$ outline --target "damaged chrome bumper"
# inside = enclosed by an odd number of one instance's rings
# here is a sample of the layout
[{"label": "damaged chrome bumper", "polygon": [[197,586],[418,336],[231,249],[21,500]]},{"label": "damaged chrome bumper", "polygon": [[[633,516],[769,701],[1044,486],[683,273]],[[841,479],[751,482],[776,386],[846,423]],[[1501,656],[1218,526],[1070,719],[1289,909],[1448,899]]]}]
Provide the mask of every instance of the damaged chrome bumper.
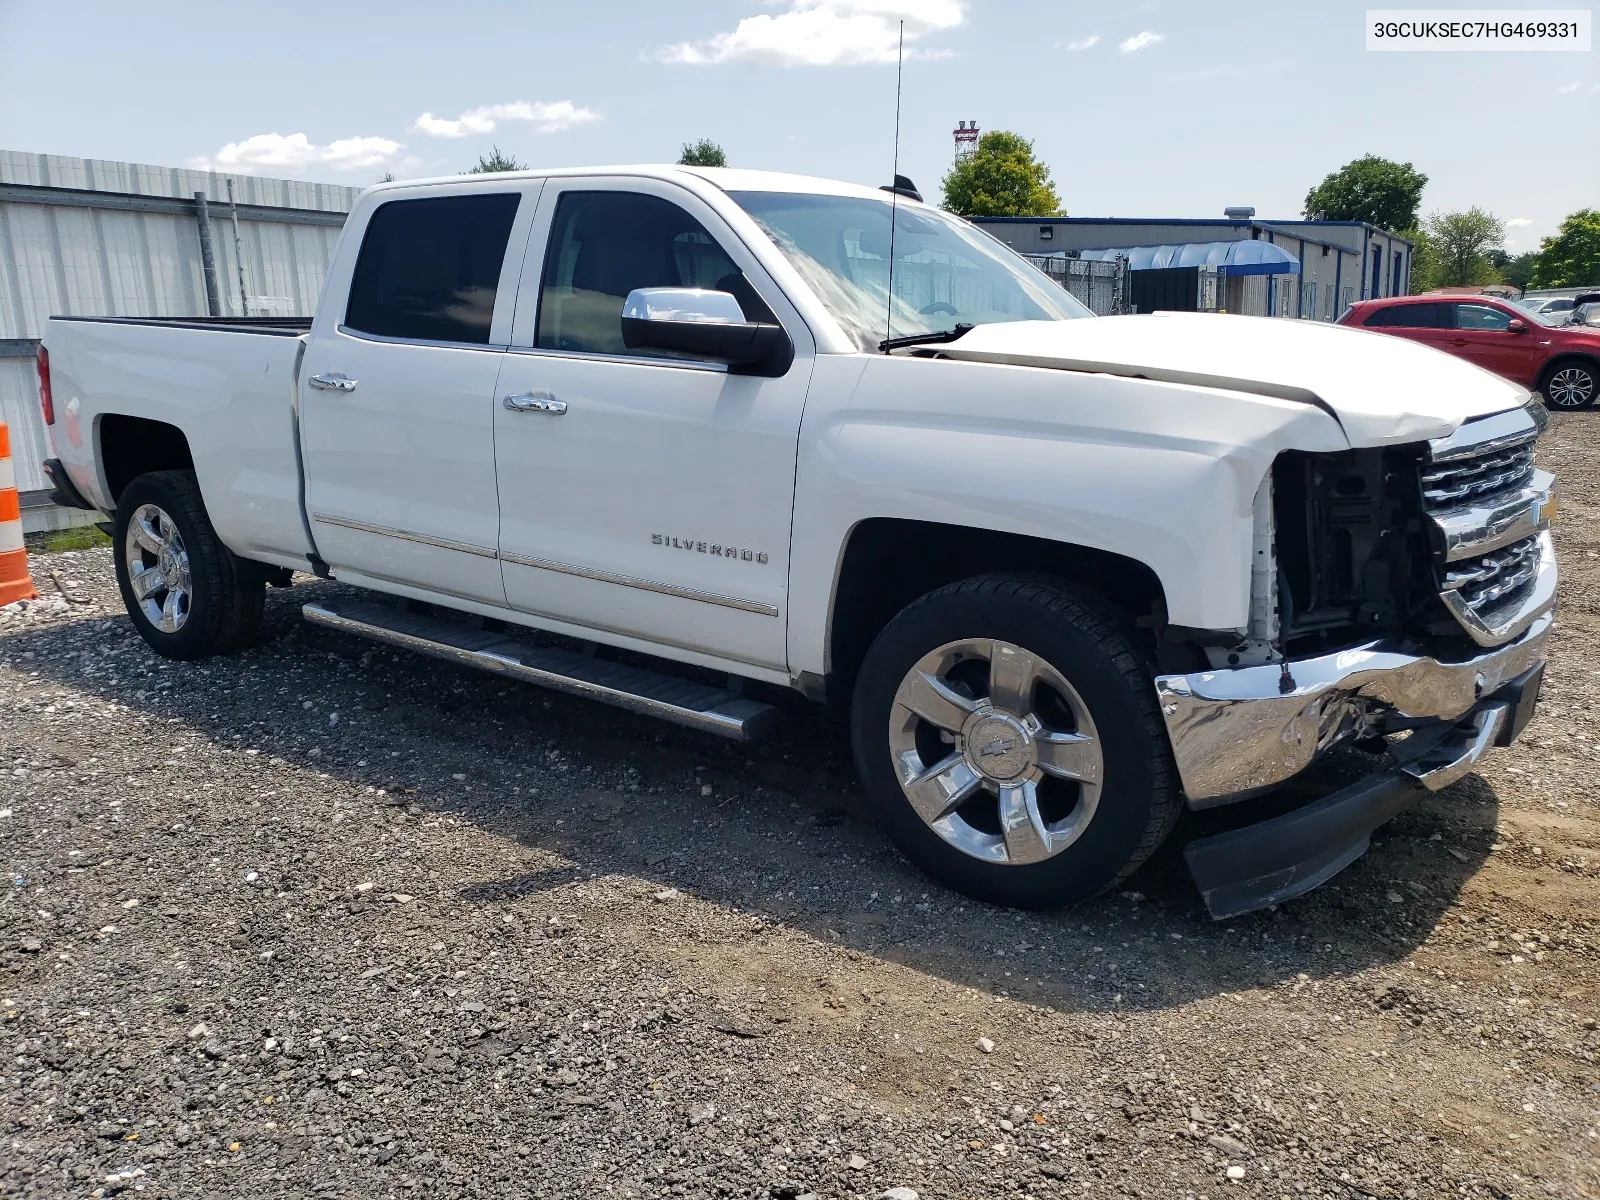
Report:
[{"label": "damaged chrome bumper", "polygon": [[1454,722],[1502,687],[1543,662],[1553,616],[1555,576],[1553,551],[1547,534],[1542,537],[1540,585],[1528,599],[1525,628],[1515,640],[1464,660],[1447,661],[1372,644],[1306,660],[1155,678],[1158,697],[1189,806],[1204,809],[1270,788],[1296,775],[1331,746],[1389,716]]}]

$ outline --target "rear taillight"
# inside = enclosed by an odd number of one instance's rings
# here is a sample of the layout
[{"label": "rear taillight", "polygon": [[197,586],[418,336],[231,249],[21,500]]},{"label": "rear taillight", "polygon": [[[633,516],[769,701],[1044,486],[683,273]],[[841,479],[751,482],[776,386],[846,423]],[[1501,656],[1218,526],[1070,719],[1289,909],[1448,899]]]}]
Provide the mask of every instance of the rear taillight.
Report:
[{"label": "rear taillight", "polygon": [[36,363],[40,388],[40,396],[44,419],[47,425],[53,425],[55,420],[50,370],[49,353],[42,344],[37,348]]}]

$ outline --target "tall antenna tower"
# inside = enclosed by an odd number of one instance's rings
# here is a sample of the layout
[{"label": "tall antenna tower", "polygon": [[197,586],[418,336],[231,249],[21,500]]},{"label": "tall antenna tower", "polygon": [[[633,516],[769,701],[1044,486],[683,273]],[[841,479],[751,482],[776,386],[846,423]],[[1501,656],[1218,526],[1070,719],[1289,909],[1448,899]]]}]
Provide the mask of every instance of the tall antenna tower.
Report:
[{"label": "tall antenna tower", "polygon": [[959,163],[971,157],[976,152],[979,135],[979,130],[976,120],[970,121],[958,121],[958,126],[953,132],[955,148],[955,161]]}]

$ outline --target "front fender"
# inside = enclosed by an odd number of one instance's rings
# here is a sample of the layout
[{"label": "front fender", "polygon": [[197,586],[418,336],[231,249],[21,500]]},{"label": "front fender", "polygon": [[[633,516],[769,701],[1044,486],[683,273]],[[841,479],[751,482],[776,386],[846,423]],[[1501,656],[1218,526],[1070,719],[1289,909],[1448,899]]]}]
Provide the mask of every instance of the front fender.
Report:
[{"label": "front fender", "polygon": [[871,517],[898,518],[1024,535],[1115,553],[1147,565],[1162,583],[1171,623],[1201,629],[1244,629],[1248,619],[1253,498],[1274,457],[1284,449],[1335,451],[1349,446],[1337,423],[1322,410],[1292,401],[1178,384],[1014,366],[904,357],[823,356],[819,359],[799,445],[789,630],[791,670],[825,672],[828,620],[844,548],[854,525]]}]

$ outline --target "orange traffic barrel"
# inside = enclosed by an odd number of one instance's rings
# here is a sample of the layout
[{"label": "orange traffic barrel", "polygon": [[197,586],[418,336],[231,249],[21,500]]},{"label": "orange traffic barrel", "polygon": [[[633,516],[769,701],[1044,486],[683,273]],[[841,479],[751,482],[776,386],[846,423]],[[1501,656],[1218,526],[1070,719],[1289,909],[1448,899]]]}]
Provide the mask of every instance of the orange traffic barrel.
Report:
[{"label": "orange traffic barrel", "polygon": [[22,526],[20,505],[10,447],[8,426],[0,421],[0,607],[21,600],[38,598],[29,570]]}]

